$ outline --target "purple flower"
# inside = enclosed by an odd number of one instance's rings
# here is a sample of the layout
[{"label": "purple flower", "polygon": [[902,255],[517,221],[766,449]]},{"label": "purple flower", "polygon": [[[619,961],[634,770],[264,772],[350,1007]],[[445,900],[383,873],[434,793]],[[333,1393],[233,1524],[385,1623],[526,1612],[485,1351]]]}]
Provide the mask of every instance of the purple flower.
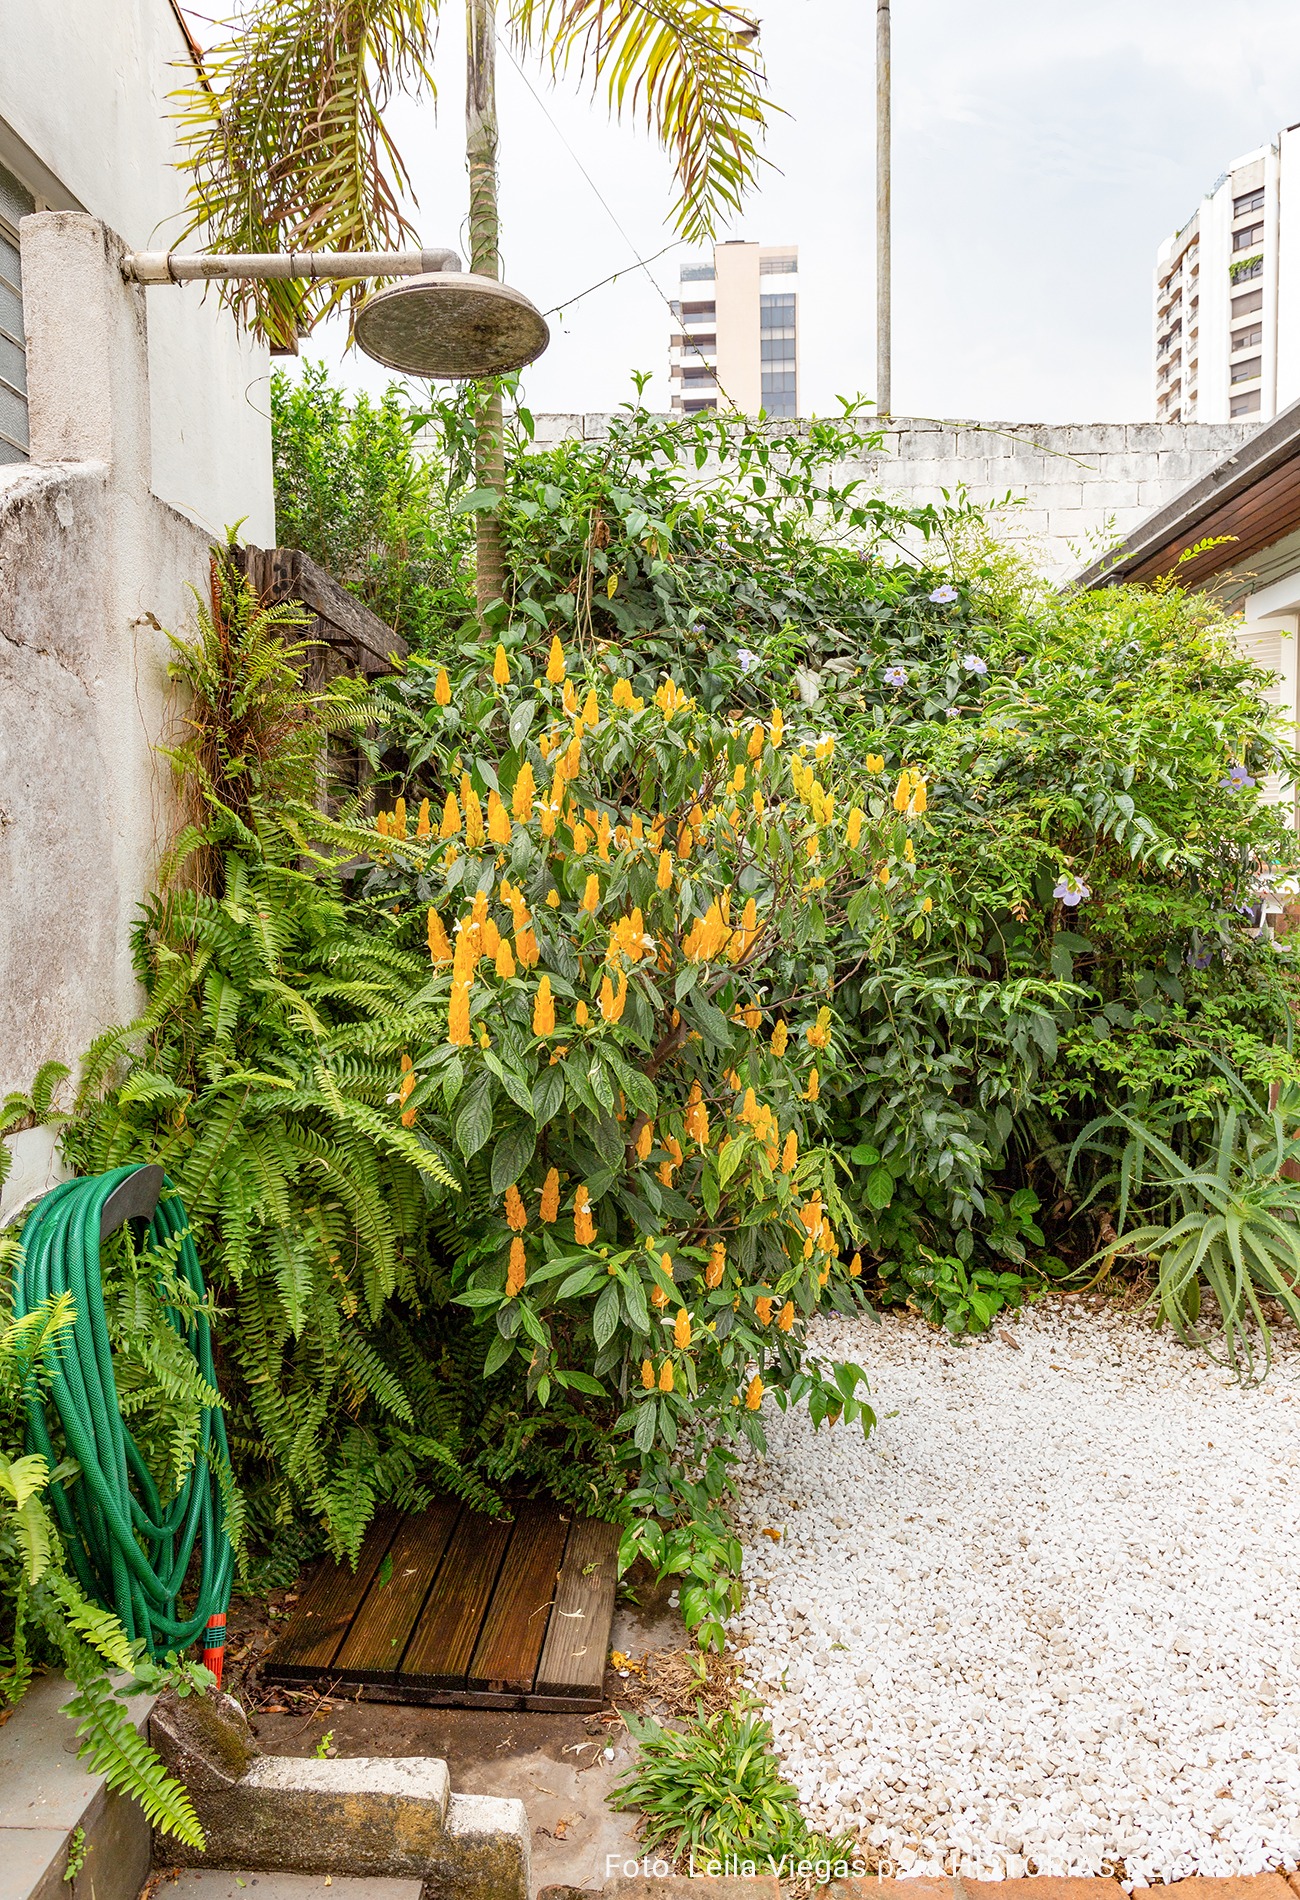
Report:
[{"label": "purple flower", "polygon": [[957,589],[950,584],[945,583],[933,590],[928,597],[929,601],[934,604],[951,604],[959,598]]},{"label": "purple flower", "polygon": [[908,676],[905,668],[895,665],[885,669],[883,674],[884,682],[888,685],[896,687],[902,687],[906,685]]},{"label": "purple flower", "polygon": [[1065,873],[1053,889],[1053,897],[1067,907],[1074,908],[1092,896],[1090,888],[1083,882],[1070,873]]},{"label": "purple flower", "polygon": [[1213,953],[1207,950],[1196,952],[1188,951],[1186,961],[1191,967],[1199,971],[1207,969],[1213,961]]},{"label": "purple flower", "polygon": [[950,706],[947,710],[947,718],[952,719],[960,717],[960,709],[956,707]]},{"label": "purple flower", "polygon": [[1233,792],[1255,786],[1256,780],[1248,772],[1244,764],[1233,762],[1226,777],[1219,781],[1221,786]]},{"label": "purple flower", "polygon": [[987,674],[988,670],[987,662],[980,656],[968,653],[963,658],[962,665],[969,674],[976,675],[982,675]]},{"label": "purple flower", "polygon": [[744,648],[740,648],[737,657],[742,674],[747,674],[756,668],[759,664],[759,656],[751,650]]}]

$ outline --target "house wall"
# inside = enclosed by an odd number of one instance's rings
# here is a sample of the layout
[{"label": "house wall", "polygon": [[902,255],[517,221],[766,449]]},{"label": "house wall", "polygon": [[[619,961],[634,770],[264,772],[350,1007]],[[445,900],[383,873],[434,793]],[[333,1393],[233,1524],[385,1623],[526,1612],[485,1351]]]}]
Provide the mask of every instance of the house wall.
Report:
[{"label": "house wall", "polygon": [[[1064,580],[1136,527],[1152,510],[1163,506],[1254,432],[1253,423],[1171,425],[1151,423],[1051,425],[898,419],[885,432],[881,449],[866,448],[844,475],[862,474],[872,490],[912,505],[939,503],[963,488],[974,501],[996,504],[1011,496],[1014,502],[1000,517],[1005,538],[1022,546],[1052,578]],[[537,416],[538,446],[573,438],[600,439],[612,417],[599,413]]]},{"label": "house wall", "polygon": [[[168,0],[0,0],[0,161],[34,195],[42,208],[89,211],[136,249],[164,249],[179,238],[185,183],[173,164],[176,151],[169,93],[197,83],[179,21]],[[152,487],[155,495],[214,535],[245,516],[247,536],[262,545],[275,545],[266,351],[239,334],[211,291],[190,285],[150,291],[148,352],[152,419]]]}]

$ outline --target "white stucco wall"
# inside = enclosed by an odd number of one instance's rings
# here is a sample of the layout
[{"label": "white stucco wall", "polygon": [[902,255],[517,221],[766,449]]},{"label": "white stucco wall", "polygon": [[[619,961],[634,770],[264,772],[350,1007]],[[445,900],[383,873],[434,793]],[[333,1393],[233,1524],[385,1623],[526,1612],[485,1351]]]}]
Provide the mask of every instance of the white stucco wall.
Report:
[{"label": "white stucco wall", "polygon": [[[196,82],[179,23],[167,0],[0,0],[0,159],[48,208],[87,210],[136,249],[165,248],[179,237],[185,182],[174,166],[175,144],[168,94]],[[249,540],[275,545],[269,433],[268,362],[265,350],[239,334],[212,294],[194,286],[151,289],[148,316],[153,492],[214,536],[243,516]]]},{"label": "white stucco wall", "polygon": [[[1022,544],[1052,578],[1065,580],[1167,502],[1254,432],[1256,421],[1217,424],[1035,424],[897,419],[887,430],[880,450],[866,449],[845,475],[861,471],[874,491],[914,505],[937,504],[964,488],[972,500],[996,505],[1009,495],[1017,502],[999,518],[1006,539]],[[610,424],[608,413],[537,416],[538,446],[574,438],[600,439]]]}]

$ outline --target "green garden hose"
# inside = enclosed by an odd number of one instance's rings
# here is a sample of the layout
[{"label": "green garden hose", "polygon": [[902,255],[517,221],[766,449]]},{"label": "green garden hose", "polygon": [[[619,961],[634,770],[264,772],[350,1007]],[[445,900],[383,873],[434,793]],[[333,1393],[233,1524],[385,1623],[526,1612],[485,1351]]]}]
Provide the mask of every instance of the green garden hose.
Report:
[{"label": "green garden hose", "polygon": [[[27,1449],[44,1455],[52,1471],[59,1463],[46,1406],[56,1412],[66,1453],[80,1468],[75,1478],[50,1482],[49,1493],[70,1563],[86,1595],[116,1613],[131,1640],[142,1639],[150,1657],[183,1650],[207,1632],[204,1660],[219,1679],[234,1558],[225,1520],[223,1488],[231,1479],[223,1415],[214,1407],[203,1407],[196,1456],[179,1490],[166,1505],[119,1408],[100,1269],[100,1248],[107,1203],[139,1169],[129,1167],[62,1183],[41,1200],[25,1222],[13,1290],[16,1319],[65,1293],[71,1296],[76,1317],[47,1348],[43,1391],[33,1386],[27,1397]],[[143,1246],[165,1253],[175,1272],[203,1300],[204,1283],[186,1212],[175,1187],[164,1177]],[[184,1314],[168,1307],[168,1321],[192,1353],[204,1382],[216,1387],[207,1313]],[[188,1615],[177,1606],[197,1545],[199,1556],[197,1586]]]}]

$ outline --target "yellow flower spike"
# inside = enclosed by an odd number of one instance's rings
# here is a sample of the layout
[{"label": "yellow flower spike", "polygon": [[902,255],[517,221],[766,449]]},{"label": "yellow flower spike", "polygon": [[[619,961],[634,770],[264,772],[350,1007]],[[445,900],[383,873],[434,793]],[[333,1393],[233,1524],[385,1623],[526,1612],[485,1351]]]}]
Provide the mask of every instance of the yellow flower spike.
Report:
[{"label": "yellow flower spike", "polygon": [[691,1345],[691,1323],[689,1315],[685,1308],[679,1308],[674,1325],[674,1344],[677,1349],[684,1350]]},{"label": "yellow flower spike", "polygon": [[517,1185],[513,1184],[506,1189],[504,1200],[504,1213],[507,1224],[514,1233],[522,1233],[527,1224],[526,1209]]},{"label": "yellow flower spike", "polygon": [[915,863],[915,854],[912,841],[909,836],[905,841],[904,846],[904,860],[909,863]]},{"label": "yellow flower spike", "polygon": [[514,951],[517,962],[521,968],[527,969],[535,966],[539,960],[539,948],[536,937],[530,927],[516,931]]},{"label": "yellow flower spike", "polygon": [[434,697],[437,704],[444,707],[451,703],[451,687],[446,667],[441,667],[436,678]]},{"label": "yellow flower spike", "polygon": [[559,1193],[560,1189],[558,1169],[551,1166],[544,1180],[539,1209],[540,1220],[548,1224],[552,1223],[558,1218],[559,1208]]},{"label": "yellow flower spike", "polygon": [[496,647],[493,668],[493,680],[498,685],[504,685],[509,683],[510,677],[509,661],[502,642],[498,642]]},{"label": "yellow flower spike", "polygon": [[784,728],[783,716],[780,707],[773,707],[769,727],[769,736],[771,745],[775,748],[779,748],[783,742]]},{"label": "yellow flower spike", "polygon": [[400,796],[396,799],[393,815],[393,835],[405,838],[407,834],[407,819],[405,798]]},{"label": "yellow flower spike", "polygon": [[440,838],[446,839],[455,836],[461,831],[462,823],[460,811],[454,792],[449,791],[446,798],[439,833]]},{"label": "yellow flower spike", "polygon": [[555,1010],[549,975],[544,973],[540,981],[534,1004],[532,1024],[533,1034],[538,1037],[546,1037],[555,1031]]},{"label": "yellow flower spike", "polygon": [[762,1015],[760,1008],[756,1005],[751,1004],[741,1012],[743,1022],[750,1031],[757,1031],[761,1025]]},{"label": "yellow flower spike", "polygon": [[633,844],[638,846],[645,840],[645,827],[644,822],[640,814],[633,814],[631,821],[631,839]]},{"label": "yellow flower spike", "polygon": [[760,1294],[755,1301],[755,1312],[760,1324],[765,1327],[769,1325],[771,1321],[773,1302],[770,1296]]},{"label": "yellow flower spike", "polygon": [[679,829],[677,840],[677,855],[684,859],[689,857],[694,843],[694,836],[690,825],[684,823]]},{"label": "yellow flower spike", "polygon": [[846,838],[850,849],[857,849],[860,842],[865,815],[859,808],[855,807],[850,810],[846,828]]},{"label": "yellow flower spike", "polygon": [[574,1220],[575,1242],[580,1245],[589,1245],[594,1242],[596,1235],[595,1223],[592,1215],[588,1191],[586,1185],[581,1185],[576,1189],[574,1208]]},{"label": "yellow flower spike", "polygon": [[849,1267],[849,1271],[850,1277],[856,1278],[861,1276],[862,1270],[862,1260],[859,1252],[855,1252],[851,1260]]},{"label": "yellow flower spike", "polygon": [[469,982],[453,983],[449,1001],[448,1028],[448,1041],[456,1046],[467,1046],[471,1043],[469,1002],[470,990]]},{"label": "yellow flower spike", "polygon": [[784,1020],[780,1020],[774,1027],[770,1044],[773,1055],[778,1058],[785,1056],[788,1039],[788,1026]]},{"label": "yellow flower spike", "polygon": [[902,813],[906,811],[912,795],[912,791],[908,773],[904,771],[899,778],[892,801],[895,811]]},{"label": "yellow flower spike", "polygon": [[692,1084],[684,1116],[685,1133],[703,1150],[709,1146],[709,1119],[707,1109],[703,1103],[701,1087],[698,1081]]},{"label": "yellow flower spike", "polygon": [[576,737],[570,741],[566,751],[564,763],[567,777],[572,780],[577,777],[581,768],[581,740]]},{"label": "yellow flower spike", "polygon": [[610,859],[609,843],[612,833],[608,814],[601,812],[598,822],[596,836],[598,854],[603,861],[608,863]]},{"label": "yellow flower spike", "polygon": [[777,1323],[780,1330],[788,1334],[793,1329],[795,1318],[795,1309],[792,1301],[787,1299],[780,1312]]},{"label": "yellow flower spike", "polygon": [[809,1026],[805,1033],[809,1045],[816,1049],[825,1049],[831,1040],[831,1010],[824,1005],[819,1011],[815,1023]]},{"label": "yellow flower spike", "polygon": [[555,803],[548,803],[541,808],[540,819],[540,828],[541,834],[545,839],[553,836],[556,830],[558,812]]},{"label": "yellow flower spike", "polygon": [[802,1095],[801,1099],[811,1102],[818,1101],[820,1088],[818,1067],[813,1066],[810,1071],[807,1085]]},{"label": "yellow flower spike", "polygon": [[607,1022],[615,1021],[615,992],[609,976],[606,974],[602,977],[599,1000],[599,1007],[602,1018]]},{"label": "yellow flower spike", "polygon": [[430,906],[428,910],[427,925],[427,939],[432,963],[441,965],[451,961],[453,953],[444,925],[436,908]]},{"label": "yellow flower spike", "polygon": [[884,771],[885,761],[882,755],[868,754],[866,758],[866,770],[873,775],[878,775]]},{"label": "yellow flower spike", "polygon": [[661,1310],[667,1306],[669,1296],[662,1287],[655,1285],[651,1288],[650,1303],[657,1310]]},{"label": "yellow flower spike", "polygon": [[567,716],[573,717],[577,712],[577,703],[576,690],[572,682],[565,681],[562,697],[562,707]]},{"label": "yellow flower spike", "polygon": [[889,867],[886,863],[885,865],[881,865],[876,875],[877,882],[883,887],[888,885],[890,877]]},{"label": "yellow flower spike", "polygon": [[509,813],[495,790],[489,792],[487,827],[487,834],[489,841],[499,844],[509,844],[512,834],[512,826]]},{"label": "yellow flower spike", "polygon": [[718,1241],[713,1245],[704,1276],[705,1286],[715,1290],[721,1283],[725,1268],[726,1252],[724,1242]]},{"label": "yellow flower spike", "polygon": [[579,1028],[584,1028],[590,1025],[590,1012],[586,1002],[581,1000],[576,1004],[575,1019]]},{"label": "yellow flower spike", "polygon": [[641,1382],[643,1389],[651,1390],[655,1388],[656,1381],[652,1362],[648,1357],[643,1360],[641,1368]]},{"label": "yellow flower spike", "polygon": [[489,958],[495,959],[501,940],[499,929],[494,920],[489,917],[485,919],[480,927],[482,954]]},{"label": "yellow flower spike", "polygon": [[791,1128],[786,1136],[781,1157],[781,1167],[784,1172],[792,1172],[797,1165],[798,1157],[798,1135],[795,1129]]},{"label": "yellow flower spike", "polygon": [[598,723],[600,715],[597,698],[594,688],[589,688],[582,707],[582,719],[585,726],[593,727]]},{"label": "yellow flower spike", "polygon": [[748,1410],[757,1411],[761,1406],[764,1394],[763,1380],[756,1373],[746,1389],[745,1400],[745,1405]]},{"label": "yellow flower spike", "polygon": [[598,875],[593,872],[587,876],[580,907],[586,914],[594,914],[599,907],[600,899],[600,887]]},{"label": "yellow flower spike", "polygon": [[674,1270],[671,1255],[666,1252],[662,1252],[660,1258],[659,1264],[662,1271],[671,1281],[674,1277]]},{"label": "yellow flower spike", "polygon": [[673,1182],[674,1168],[672,1161],[665,1160],[661,1163],[656,1171],[656,1177],[662,1186],[671,1187]]},{"label": "yellow flower spike", "polygon": [[674,860],[671,852],[665,850],[660,852],[656,882],[658,889],[664,890],[672,889]]},{"label": "yellow flower spike", "polygon": [[766,802],[760,790],[755,789],[752,798],[752,807],[756,816],[761,816],[765,813]]},{"label": "yellow flower spike", "polygon": [[506,1288],[507,1298],[514,1298],[521,1292],[526,1282],[526,1253],[524,1242],[517,1235],[511,1242]]},{"label": "yellow flower spike", "polygon": [[511,799],[511,808],[513,815],[518,821],[525,823],[532,819],[535,795],[536,791],[533,770],[530,762],[525,761],[516,778]]},{"label": "yellow flower spike", "polygon": [[658,1383],[658,1389],[664,1393],[671,1393],[674,1388],[674,1370],[671,1360],[665,1360],[660,1371]]},{"label": "yellow flower spike", "polygon": [[420,841],[431,837],[430,804],[429,798],[423,798],[418,809],[415,837]]},{"label": "yellow flower spike", "polygon": [[516,963],[509,941],[501,937],[495,959],[496,972],[499,978],[506,980],[514,977],[516,973]]},{"label": "yellow flower spike", "polygon": [[548,893],[545,901],[548,907],[557,908],[561,905],[561,899],[558,889],[553,887]]},{"label": "yellow flower spike", "polygon": [[590,835],[585,825],[580,822],[573,826],[572,837],[573,841],[572,848],[575,855],[580,856],[585,856],[590,848]]},{"label": "yellow flower spike", "polygon": [[921,780],[914,789],[908,807],[908,815],[921,815],[927,810],[927,789],[925,780]]},{"label": "yellow flower spike", "polygon": [[925,913],[931,913],[933,906],[933,901],[928,895],[922,899],[921,910]]},{"label": "yellow flower spike", "polygon": [[829,1276],[829,1267],[824,1265],[818,1276],[819,1287],[823,1287],[827,1284]]},{"label": "yellow flower spike", "polygon": [[642,1126],[635,1145],[635,1152],[639,1160],[644,1161],[648,1159],[653,1145],[654,1130],[652,1120],[647,1120]]},{"label": "yellow flower spike", "polygon": [[482,807],[477,794],[471,785],[464,790],[465,816],[465,833],[467,845],[471,847],[481,846],[485,841],[485,828]]},{"label": "yellow flower spike", "polygon": [[763,751],[766,739],[766,728],[761,724],[757,724],[752,728],[747,747],[747,753],[750,759],[757,759]]},{"label": "yellow flower spike", "polygon": [[552,685],[564,682],[566,674],[566,667],[564,651],[558,636],[553,636],[551,641],[545,677]]}]

